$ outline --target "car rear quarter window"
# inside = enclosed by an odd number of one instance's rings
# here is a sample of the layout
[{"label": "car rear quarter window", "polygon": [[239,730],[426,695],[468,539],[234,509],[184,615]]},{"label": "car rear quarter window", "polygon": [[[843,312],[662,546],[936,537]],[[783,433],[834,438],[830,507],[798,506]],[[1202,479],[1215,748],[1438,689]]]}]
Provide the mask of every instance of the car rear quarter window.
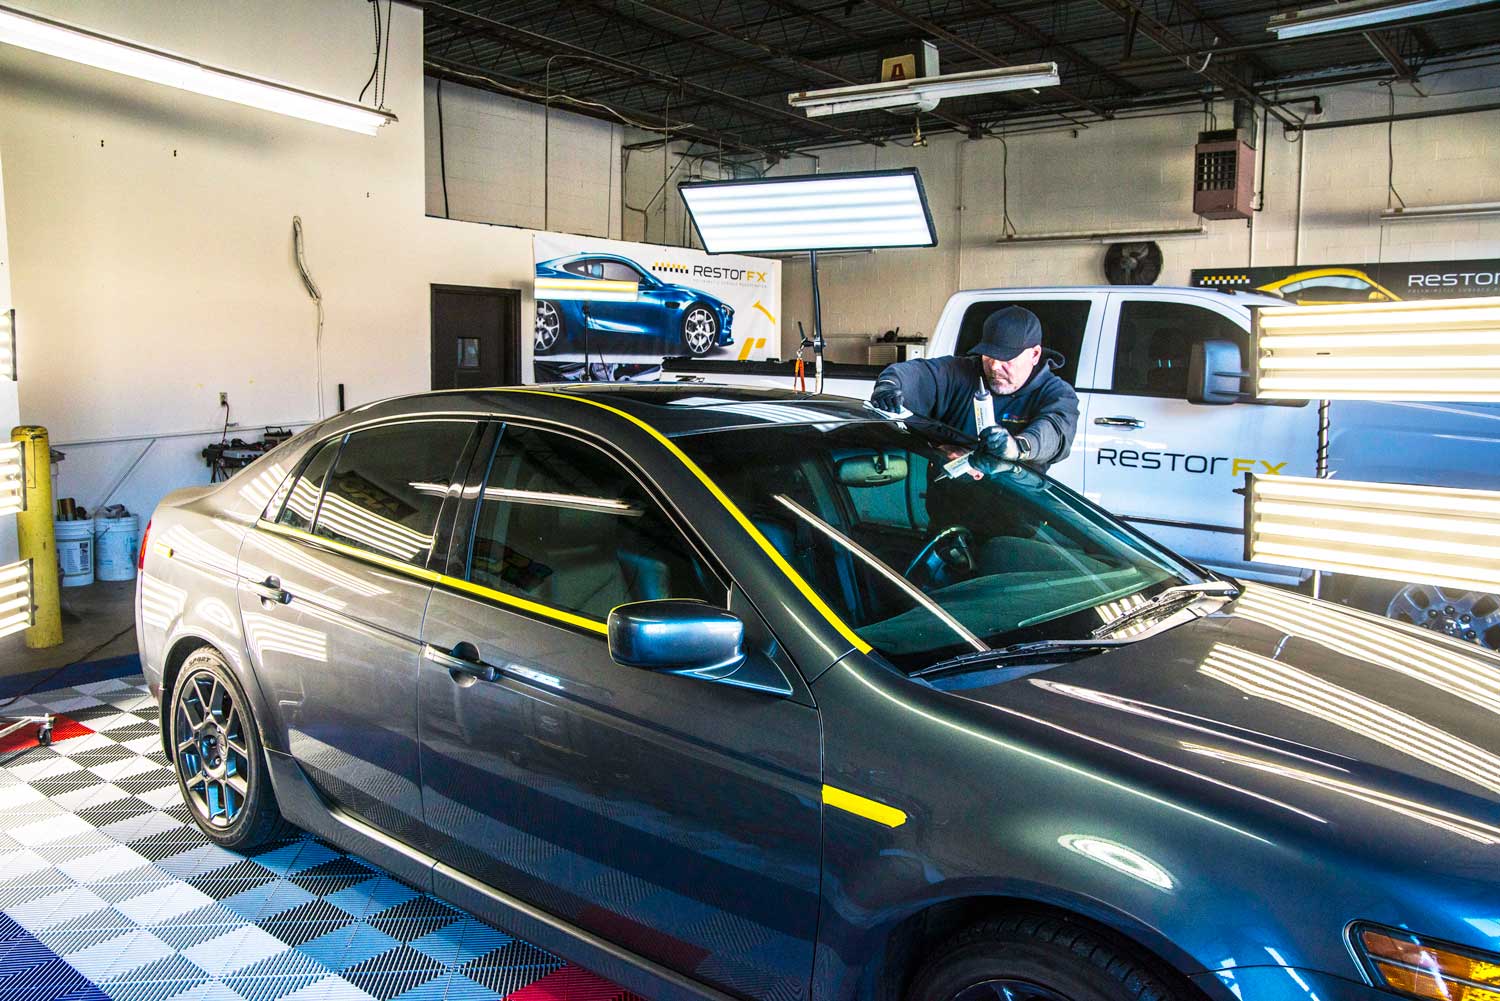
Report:
[{"label": "car rear quarter window", "polygon": [[627,602],[665,598],[695,598],[723,605],[727,592],[668,516],[619,462],[595,447],[563,434],[511,425],[503,432],[477,513],[469,578],[476,584],[525,597],[550,607],[604,621],[613,607]]},{"label": "car rear quarter window", "polygon": [[1128,298],[1120,306],[1112,388],[1115,393],[1187,400],[1189,367],[1193,344],[1209,340],[1230,340],[1238,345],[1243,369],[1246,357],[1247,332],[1227,316],[1194,304]]},{"label": "car rear quarter window", "polygon": [[1041,323],[1043,334],[1043,347],[1057,351],[1065,361],[1057,371],[1059,376],[1071,385],[1076,385],[1077,368],[1088,323],[1092,301],[1087,299],[1049,300],[997,300],[977,302],[968,307],[961,322],[954,355],[965,355],[981,338],[984,321],[995,312],[1008,306],[1021,306],[1033,312]]},{"label": "car rear quarter window", "polygon": [[316,535],[416,565],[426,563],[442,502],[454,477],[455,467],[476,425],[473,421],[410,421],[351,433],[327,478],[325,492],[312,531]]},{"label": "car rear quarter window", "polygon": [[304,464],[299,474],[289,479],[280,494],[271,503],[269,510],[280,509],[276,519],[277,523],[294,529],[309,530],[312,525],[327,473],[338,453],[343,437],[336,437],[318,446]]}]

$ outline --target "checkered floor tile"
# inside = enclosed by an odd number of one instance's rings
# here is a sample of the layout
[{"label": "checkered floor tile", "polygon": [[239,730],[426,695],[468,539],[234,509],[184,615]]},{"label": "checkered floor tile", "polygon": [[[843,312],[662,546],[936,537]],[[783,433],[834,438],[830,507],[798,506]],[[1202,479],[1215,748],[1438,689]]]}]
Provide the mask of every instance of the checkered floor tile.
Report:
[{"label": "checkered floor tile", "polygon": [[618,987],[428,895],[404,885],[376,866],[309,835],[271,844],[248,856],[224,850],[203,837],[192,822],[161,749],[156,707],[139,675],[40,693],[6,708],[5,714],[57,713],[56,739],[50,748],[12,739],[0,752],[0,1001],[55,1001],[109,998],[115,1001],[287,1001],[291,999],[449,1001],[640,1001]]}]

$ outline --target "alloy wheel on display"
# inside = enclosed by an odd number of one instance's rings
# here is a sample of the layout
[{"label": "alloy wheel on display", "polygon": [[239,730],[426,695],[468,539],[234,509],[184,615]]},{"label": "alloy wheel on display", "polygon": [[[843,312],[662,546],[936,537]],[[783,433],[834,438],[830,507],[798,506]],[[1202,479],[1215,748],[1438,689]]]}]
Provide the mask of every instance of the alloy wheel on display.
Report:
[{"label": "alloy wheel on display", "polygon": [[993,979],[974,984],[957,992],[950,1001],[1071,1001],[1066,996],[1048,987],[1020,980],[1010,979]]},{"label": "alloy wheel on display", "polygon": [[536,305],[536,322],[534,348],[538,351],[546,351],[556,345],[561,335],[561,317],[556,305],[547,301],[538,301]]},{"label": "alloy wheel on display", "polygon": [[245,739],[243,716],[232,691],[212,671],[199,670],[180,686],[174,713],[174,737],[176,741],[176,763],[190,804],[199,817],[211,827],[222,829],[230,827],[239,817],[249,797],[251,769],[248,745]]},{"label": "alloy wheel on display", "polygon": [[1441,588],[1433,585],[1413,584],[1405,587],[1396,593],[1386,611],[1387,617],[1410,623],[1491,649],[1500,649],[1500,600],[1492,595]]},{"label": "alloy wheel on display", "polygon": [[715,344],[717,337],[717,322],[711,311],[704,307],[698,306],[690,310],[684,319],[683,328],[684,341],[692,355],[701,355],[707,353]]}]

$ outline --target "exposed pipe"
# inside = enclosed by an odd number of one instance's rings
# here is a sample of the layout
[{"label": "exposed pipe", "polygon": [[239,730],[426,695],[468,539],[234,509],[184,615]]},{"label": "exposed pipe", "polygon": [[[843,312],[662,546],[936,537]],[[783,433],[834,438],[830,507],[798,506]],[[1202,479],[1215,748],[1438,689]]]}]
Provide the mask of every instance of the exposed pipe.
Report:
[{"label": "exposed pipe", "polygon": [[1382,115],[1337,121],[1305,124],[1290,131],[1313,131],[1379,124],[1385,124],[1392,121],[1406,121],[1500,110],[1500,102],[1486,104],[1410,112],[1393,115]]}]

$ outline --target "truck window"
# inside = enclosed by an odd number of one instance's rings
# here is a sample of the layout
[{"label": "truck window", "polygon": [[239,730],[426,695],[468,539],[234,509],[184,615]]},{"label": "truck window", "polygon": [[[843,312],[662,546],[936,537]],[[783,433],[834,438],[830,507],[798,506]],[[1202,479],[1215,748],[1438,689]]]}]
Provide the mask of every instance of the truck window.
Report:
[{"label": "truck window", "polygon": [[1115,393],[1140,396],[1187,399],[1189,367],[1193,343],[1209,340],[1231,340],[1239,346],[1242,368],[1245,362],[1247,334],[1233,319],[1193,304],[1137,299],[1124,300],[1120,307],[1112,387]]},{"label": "truck window", "polygon": [[1019,305],[1033,312],[1041,322],[1043,333],[1043,346],[1063,355],[1064,362],[1057,374],[1071,385],[1076,383],[1076,373],[1091,306],[1090,300],[994,300],[974,303],[966,311],[961,322],[955,354],[963,355],[981,338],[983,322],[993,313],[1006,306]]}]

